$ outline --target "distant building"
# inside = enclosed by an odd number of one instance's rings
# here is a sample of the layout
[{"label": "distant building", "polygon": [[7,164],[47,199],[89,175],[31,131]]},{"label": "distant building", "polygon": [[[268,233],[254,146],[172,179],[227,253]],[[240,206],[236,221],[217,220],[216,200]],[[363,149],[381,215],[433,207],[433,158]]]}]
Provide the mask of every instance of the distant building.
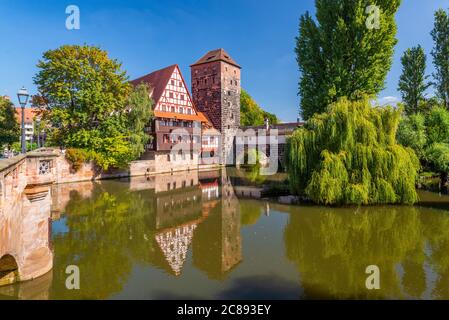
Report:
[{"label": "distant building", "polygon": [[[32,142],[34,138],[35,134],[34,129],[34,123],[38,117],[39,113],[39,109],[37,108],[26,108],[24,109],[25,117],[25,138],[27,142]],[[16,115],[17,120],[19,124],[19,126],[21,126],[22,120],[22,111],[21,107],[15,107]]]}]

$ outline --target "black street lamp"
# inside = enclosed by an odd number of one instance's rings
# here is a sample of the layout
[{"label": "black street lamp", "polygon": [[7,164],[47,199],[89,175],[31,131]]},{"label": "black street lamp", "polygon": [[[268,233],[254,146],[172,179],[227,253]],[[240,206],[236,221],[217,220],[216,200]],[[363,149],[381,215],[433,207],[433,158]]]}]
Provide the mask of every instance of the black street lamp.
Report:
[{"label": "black street lamp", "polygon": [[21,150],[22,154],[26,154],[26,149],[25,128],[25,107],[28,101],[29,95],[28,90],[24,87],[22,87],[18,92],[17,94],[19,103],[21,107],[22,114],[21,129]]}]

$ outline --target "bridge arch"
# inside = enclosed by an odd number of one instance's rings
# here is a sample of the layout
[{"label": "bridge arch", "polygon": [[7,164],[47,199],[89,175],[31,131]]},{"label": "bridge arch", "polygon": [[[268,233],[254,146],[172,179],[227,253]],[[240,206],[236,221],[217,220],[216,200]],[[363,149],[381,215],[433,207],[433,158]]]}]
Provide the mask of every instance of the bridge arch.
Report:
[{"label": "bridge arch", "polygon": [[0,286],[11,284],[18,281],[19,279],[19,270],[18,265],[16,260],[12,255],[8,254],[4,255],[0,258]]}]

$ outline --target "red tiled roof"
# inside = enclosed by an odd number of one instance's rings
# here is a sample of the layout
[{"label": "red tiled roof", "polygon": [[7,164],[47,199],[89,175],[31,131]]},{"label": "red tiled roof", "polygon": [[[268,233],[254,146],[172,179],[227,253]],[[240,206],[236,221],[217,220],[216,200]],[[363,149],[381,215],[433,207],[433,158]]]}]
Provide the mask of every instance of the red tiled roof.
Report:
[{"label": "red tiled roof", "polygon": [[239,68],[241,68],[241,66],[236,63],[224,49],[220,48],[215,50],[210,51],[196,62],[190,66],[193,66],[198,65],[215,61],[223,61],[235,66]]},{"label": "red tiled roof", "polygon": [[138,84],[145,83],[150,85],[153,90],[152,97],[155,103],[157,103],[161,97],[177,65],[175,64],[162,69],[158,70],[129,82],[136,87]]},{"label": "red tiled roof", "polygon": [[[37,108],[26,108],[24,109],[25,117],[25,121],[26,123],[30,123],[33,122],[35,117],[39,114],[40,110]],[[16,114],[17,118],[17,120],[19,123],[20,124],[22,120],[22,112],[21,107],[15,107]]]}]

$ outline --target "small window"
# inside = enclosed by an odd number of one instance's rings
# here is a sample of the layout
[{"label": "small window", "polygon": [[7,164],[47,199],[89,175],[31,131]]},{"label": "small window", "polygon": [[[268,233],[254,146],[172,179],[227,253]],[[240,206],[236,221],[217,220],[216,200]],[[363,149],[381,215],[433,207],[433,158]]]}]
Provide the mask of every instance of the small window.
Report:
[{"label": "small window", "polygon": [[171,184],[169,183],[167,183],[167,191],[170,191],[171,187]]},{"label": "small window", "polygon": [[172,106],[171,108],[171,112],[175,112],[175,107]]},{"label": "small window", "polygon": [[169,98],[173,98],[174,97],[173,92],[170,92],[169,94]]},{"label": "small window", "polygon": [[189,107],[187,112],[189,115],[192,114],[192,109],[190,108]]},{"label": "small window", "polygon": [[179,113],[183,114],[184,112],[184,110],[181,106],[179,109]]},{"label": "small window", "polygon": [[183,100],[184,100],[184,96],[185,95],[181,94],[180,99]]},{"label": "small window", "polygon": [[231,91],[228,91],[228,96],[232,95],[231,94]]},{"label": "small window", "polygon": [[179,82],[179,86],[182,86],[182,82],[180,80]]},{"label": "small window", "polygon": [[167,154],[167,160],[169,163],[171,159],[170,158],[170,154]]},{"label": "small window", "polygon": [[175,85],[175,81],[173,80],[171,80],[171,85]]}]

